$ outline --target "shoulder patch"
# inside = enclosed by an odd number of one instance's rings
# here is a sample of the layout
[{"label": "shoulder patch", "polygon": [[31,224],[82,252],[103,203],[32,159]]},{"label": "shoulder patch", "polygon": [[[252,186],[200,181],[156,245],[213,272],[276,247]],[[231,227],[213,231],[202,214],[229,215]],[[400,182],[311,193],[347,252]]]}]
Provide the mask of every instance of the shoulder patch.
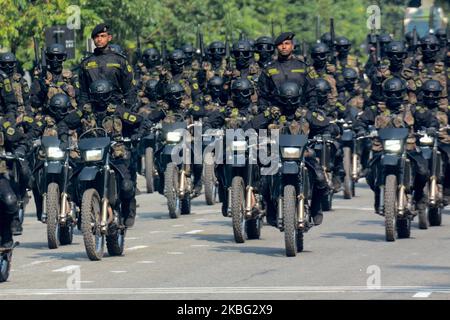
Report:
[{"label": "shoulder patch", "polygon": [[11,136],[15,134],[15,129],[13,127],[9,127],[6,132],[8,136],[9,135]]}]

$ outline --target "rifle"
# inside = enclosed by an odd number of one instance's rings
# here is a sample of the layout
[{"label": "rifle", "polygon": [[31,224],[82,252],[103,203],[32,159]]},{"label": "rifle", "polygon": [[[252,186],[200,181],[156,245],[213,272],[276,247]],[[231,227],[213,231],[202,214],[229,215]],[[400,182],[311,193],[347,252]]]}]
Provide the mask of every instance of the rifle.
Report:
[{"label": "rifle", "polygon": [[225,44],[225,50],[226,68],[228,70],[232,70],[230,47],[230,42],[227,34]]},{"label": "rifle", "polygon": [[433,30],[434,24],[434,13],[435,15],[434,8],[434,4],[430,9],[429,22],[428,20],[429,32],[430,34],[434,34],[434,28]]},{"label": "rifle", "polygon": [[331,36],[330,45],[330,55],[331,60],[330,62],[336,66],[337,62],[336,60],[335,41],[335,35],[334,22],[334,18],[330,18],[330,38]]},{"label": "rifle", "polygon": [[167,55],[167,51],[166,40],[161,40],[161,56],[162,64],[164,67],[167,63],[167,59],[168,59]]},{"label": "rifle", "polygon": [[41,77],[45,79],[47,76],[47,65],[45,51],[44,47],[43,46],[41,53]]},{"label": "rifle", "polygon": [[272,39],[276,40],[275,39],[274,26],[273,18],[271,21],[271,35]]},{"label": "rifle", "polygon": [[136,59],[136,63],[140,61],[142,56],[141,44],[140,39],[139,33],[137,33],[136,36],[137,42]]},{"label": "rifle", "polygon": [[308,58],[307,51],[307,44],[305,40],[302,43],[302,55],[304,58],[305,63],[307,63]]},{"label": "rifle", "polygon": [[413,56],[412,67],[413,69],[417,69],[418,67],[418,62],[419,62],[417,58],[418,40],[418,37],[416,27],[414,27],[413,32],[412,46],[413,48]]},{"label": "rifle", "polygon": [[42,67],[40,64],[39,49],[39,45],[38,41],[36,37],[33,37],[34,55],[34,62],[36,70],[37,71],[41,72],[42,71]]},{"label": "rifle", "polygon": [[320,43],[320,35],[321,37],[320,30],[321,32],[320,27],[320,16],[316,16],[316,42],[319,43]]},{"label": "rifle", "polygon": [[205,50],[204,46],[203,35],[200,29],[200,25],[198,25],[196,39],[198,51],[198,58],[200,63],[204,63],[203,62],[205,59]]}]

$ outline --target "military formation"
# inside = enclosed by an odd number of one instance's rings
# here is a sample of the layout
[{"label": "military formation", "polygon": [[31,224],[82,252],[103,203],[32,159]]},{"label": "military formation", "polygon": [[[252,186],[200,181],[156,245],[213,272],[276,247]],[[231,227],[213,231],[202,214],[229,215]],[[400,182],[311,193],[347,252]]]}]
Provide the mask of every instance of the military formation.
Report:
[{"label": "military formation", "polygon": [[[122,255],[126,231],[134,226],[136,214],[137,175],[146,177],[147,192],[158,192],[166,198],[171,219],[190,212],[190,201],[204,192],[207,204],[222,202],[222,216],[231,217],[235,242],[259,238],[263,221],[285,232],[286,255],[292,256],[303,250],[304,233],[323,222],[323,212],[332,209],[333,194],[343,192],[346,200],[355,196],[355,184],[364,177],[374,193],[374,212],[386,219],[386,241],[409,237],[412,220],[418,216],[420,229],[440,225],[442,209],[450,202],[450,138],[449,133],[450,39],[445,29],[419,37],[416,31],[407,33],[403,39],[393,39],[389,34],[372,33],[367,36],[368,58],[366,63],[351,54],[353,44],[346,37],[327,32],[302,55],[295,51],[295,33],[285,32],[276,37],[262,36],[254,41],[245,37],[231,44],[217,39],[202,49],[186,44],[171,51],[148,48],[138,55],[138,60],[133,66],[120,46],[112,45],[113,33],[107,24],[98,24],[91,33],[96,49],[74,70],[65,69],[66,49],[60,43],[46,47],[44,63],[34,69],[31,86],[18,71],[18,62],[14,53],[0,53],[0,236],[1,264],[9,263],[15,244],[13,237],[21,236],[24,212],[32,194],[36,207],[36,219],[46,224],[49,249],[72,243],[74,227],[82,231],[87,254],[91,260],[101,260],[105,244],[110,255]],[[261,159],[253,160],[253,149],[279,155],[275,171],[264,174],[269,165]],[[201,132],[201,147],[189,153],[178,146],[194,144],[185,133]],[[229,130],[246,133],[242,141],[226,139]],[[223,147],[222,153],[205,147],[207,138],[211,145]],[[262,129],[270,132],[265,142],[258,136]],[[174,162],[174,153],[181,154],[182,161]],[[5,281],[8,275],[2,271],[0,281]],[[200,156],[200,161],[188,161]]]}]

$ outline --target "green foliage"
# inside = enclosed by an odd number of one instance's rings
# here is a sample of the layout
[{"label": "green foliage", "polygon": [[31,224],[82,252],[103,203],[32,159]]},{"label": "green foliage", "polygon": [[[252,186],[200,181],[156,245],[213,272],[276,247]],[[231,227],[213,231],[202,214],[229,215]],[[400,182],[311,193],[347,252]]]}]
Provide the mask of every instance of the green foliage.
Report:
[{"label": "green foliage", "polygon": [[[279,0],[266,1],[254,0],[133,0],[0,0],[0,48],[14,51],[20,60],[26,62],[23,67],[30,68],[33,55],[32,36],[36,35],[42,44],[44,28],[58,24],[64,24],[69,16],[66,12],[66,8],[71,5],[78,5],[81,9],[81,30],[77,32],[77,57],[81,58],[92,29],[97,23],[104,21],[112,27],[114,42],[119,43],[131,53],[136,47],[136,37],[139,33],[143,48],[153,46],[159,47],[163,38],[168,41],[168,47],[172,48],[185,42],[194,44],[197,25],[201,25],[206,43],[219,39],[224,40],[228,30],[232,30],[232,39],[237,39],[242,31],[246,36],[254,38],[271,33],[271,23],[273,19],[276,35],[281,31],[294,31],[300,41],[314,42],[316,37],[316,17],[320,16],[322,34],[329,30],[329,18],[335,18],[336,35],[345,35],[353,41],[355,50],[363,52],[359,45],[364,43],[367,32],[366,23],[367,19],[366,8],[372,4],[378,4],[382,10],[382,28],[400,38],[401,22],[407,0],[397,0]],[[444,9],[450,10],[448,1],[437,0],[442,2]]]}]

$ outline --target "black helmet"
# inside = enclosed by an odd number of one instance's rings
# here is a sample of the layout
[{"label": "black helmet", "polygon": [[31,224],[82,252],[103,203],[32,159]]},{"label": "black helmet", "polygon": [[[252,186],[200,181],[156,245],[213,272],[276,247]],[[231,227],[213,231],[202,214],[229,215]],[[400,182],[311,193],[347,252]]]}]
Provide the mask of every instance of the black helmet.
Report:
[{"label": "black helmet", "polygon": [[323,34],[322,35],[320,38],[320,42],[326,44],[328,46],[332,45],[331,44],[331,34],[328,32],[327,32]]},{"label": "black helmet", "polygon": [[17,60],[14,54],[10,52],[5,52],[7,53],[1,53],[0,56],[0,70],[4,71],[8,76],[11,76],[15,71],[15,69],[17,65]]},{"label": "black helmet", "polygon": [[392,77],[383,82],[383,93],[386,100],[387,106],[391,108],[395,108],[399,106],[402,102],[407,89],[405,81],[401,79],[396,77]]},{"label": "black helmet", "polygon": [[215,97],[219,96],[222,92],[223,90],[224,80],[222,77],[218,76],[213,76],[212,78],[208,80],[207,85],[207,89],[210,94]]},{"label": "black helmet", "polygon": [[442,95],[443,88],[440,82],[436,80],[427,80],[423,85],[422,87],[423,97],[432,100],[439,100],[441,97],[441,93]]},{"label": "black helmet", "polygon": [[344,53],[344,54],[349,52],[351,48],[351,44],[350,40],[345,37],[341,36],[340,36],[336,38],[336,50],[340,53]]},{"label": "black helmet", "polygon": [[61,44],[56,43],[47,47],[45,54],[47,63],[51,71],[58,73],[62,71],[63,62],[67,59],[67,54],[65,46]]},{"label": "black helmet", "polygon": [[275,50],[275,46],[273,38],[269,36],[262,36],[258,38],[257,37],[255,44],[255,51],[259,53],[264,52],[268,52],[271,54],[273,54]]},{"label": "black helmet", "polygon": [[314,85],[316,92],[316,93],[318,100],[324,102],[326,98],[327,99],[328,99],[328,95],[332,92],[331,84],[330,86],[329,82],[324,79],[320,78],[318,78],[314,81]]},{"label": "black helmet", "polygon": [[180,83],[170,83],[166,85],[164,93],[164,99],[171,105],[178,105],[181,101],[182,100],[184,95],[185,95],[185,91],[183,87]]},{"label": "black helmet", "polygon": [[142,60],[145,66],[149,68],[152,68],[160,64],[161,58],[159,51],[155,48],[149,48],[145,50],[142,55]]},{"label": "black helmet", "polygon": [[180,49],[184,52],[187,62],[190,63],[192,62],[195,51],[195,49],[192,44],[184,44]]},{"label": "black helmet", "polygon": [[358,78],[358,74],[356,70],[352,68],[344,68],[342,72],[342,75],[344,79],[346,82],[350,82],[354,83],[356,82]]},{"label": "black helmet", "polygon": [[251,97],[254,93],[254,89],[252,85],[248,79],[243,78],[239,78],[235,80],[234,80],[231,85],[231,93],[233,101],[237,102],[238,104],[242,106],[250,103],[251,101]]},{"label": "black helmet", "polygon": [[233,44],[232,49],[233,56],[237,59],[240,58],[249,59],[252,57],[253,53],[252,47],[250,42],[247,40],[239,40]]},{"label": "black helmet", "polygon": [[48,113],[58,121],[63,119],[65,115],[67,115],[72,105],[71,106],[71,101],[69,97],[65,94],[61,93],[58,93],[51,98],[48,105]]},{"label": "black helmet", "polygon": [[405,33],[405,40],[406,40],[408,44],[412,43],[413,37],[413,31],[407,31],[409,32]]},{"label": "black helmet", "polygon": [[207,49],[207,52],[211,59],[216,60],[220,60],[225,56],[226,52],[225,44],[223,42],[219,41],[215,41],[211,42]]},{"label": "black helmet", "polygon": [[301,87],[295,82],[286,81],[288,82],[283,82],[278,91],[278,98],[280,105],[288,109],[295,109],[300,106],[301,103],[302,91]]},{"label": "black helmet", "polygon": [[145,96],[151,100],[152,101],[154,101],[158,100],[158,94],[156,89],[159,81],[155,79],[151,79],[146,81],[145,86],[144,93],[145,91]]},{"label": "black helmet", "polygon": [[330,52],[329,47],[324,43],[317,43],[313,45],[310,50],[311,58],[314,60],[322,61],[326,61]]},{"label": "black helmet", "polygon": [[109,44],[109,46],[111,50],[112,51],[119,54],[123,56],[126,56],[126,51],[118,44]]},{"label": "black helmet", "polygon": [[292,39],[293,47],[293,53],[297,55],[300,55],[301,53],[301,42],[295,38]]},{"label": "black helmet", "polygon": [[378,38],[381,44],[385,45],[390,42],[392,41],[392,37],[388,34],[387,33],[383,33],[378,36]]},{"label": "black helmet", "polygon": [[438,39],[441,45],[441,46],[445,46],[447,42],[447,30],[443,28],[440,28],[436,30],[435,35]]},{"label": "black helmet", "polygon": [[404,43],[400,41],[393,41],[386,45],[385,51],[387,56],[391,62],[400,62],[407,58],[407,54],[406,49]]},{"label": "black helmet", "polygon": [[425,57],[433,57],[439,50],[439,41],[437,37],[433,35],[426,35],[420,39],[420,45],[423,53]]},{"label": "black helmet", "polygon": [[186,57],[183,51],[179,49],[174,49],[169,55],[168,59],[171,65],[175,65],[179,67],[183,66],[185,64],[186,58]]},{"label": "black helmet", "polygon": [[101,79],[102,80],[97,80],[91,83],[89,89],[92,100],[102,106],[104,106],[111,100],[113,91],[113,87],[110,81],[109,80]]}]

